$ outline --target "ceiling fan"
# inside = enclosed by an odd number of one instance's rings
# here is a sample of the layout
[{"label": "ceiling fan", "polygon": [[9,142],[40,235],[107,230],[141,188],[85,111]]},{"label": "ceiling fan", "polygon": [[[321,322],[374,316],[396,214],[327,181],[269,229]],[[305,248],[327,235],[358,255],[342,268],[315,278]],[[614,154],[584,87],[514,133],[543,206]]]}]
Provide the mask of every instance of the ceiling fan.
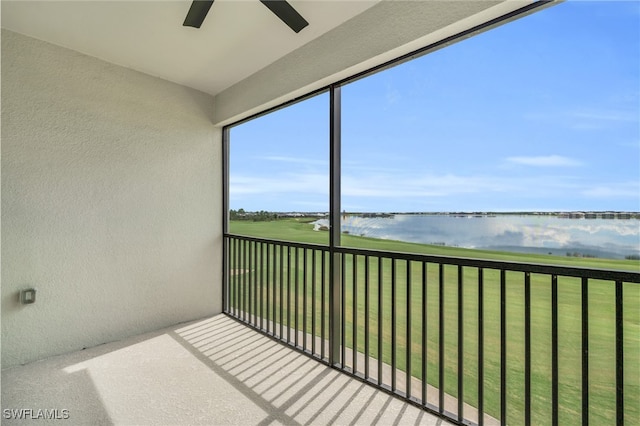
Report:
[{"label": "ceiling fan", "polygon": [[[310,24],[285,0],[259,0],[268,8],[295,32],[297,33]],[[196,28],[200,28],[212,5],[215,0],[197,0],[193,1],[182,26],[188,26]]]}]

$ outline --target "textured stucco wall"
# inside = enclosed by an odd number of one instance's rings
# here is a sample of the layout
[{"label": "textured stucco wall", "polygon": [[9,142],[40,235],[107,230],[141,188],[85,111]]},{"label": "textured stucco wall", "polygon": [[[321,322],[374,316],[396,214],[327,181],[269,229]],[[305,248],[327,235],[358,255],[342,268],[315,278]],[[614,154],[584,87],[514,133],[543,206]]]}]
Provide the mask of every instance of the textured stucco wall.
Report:
[{"label": "textured stucco wall", "polygon": [[[212,125],[213,99],[208,95],[8,31],[2,31],[2,363],[5,367],[95,345],[221,311],[221,130]],[[18,290],[34,286],[37,290],[37,303],[24,306],[17,303]]]}]

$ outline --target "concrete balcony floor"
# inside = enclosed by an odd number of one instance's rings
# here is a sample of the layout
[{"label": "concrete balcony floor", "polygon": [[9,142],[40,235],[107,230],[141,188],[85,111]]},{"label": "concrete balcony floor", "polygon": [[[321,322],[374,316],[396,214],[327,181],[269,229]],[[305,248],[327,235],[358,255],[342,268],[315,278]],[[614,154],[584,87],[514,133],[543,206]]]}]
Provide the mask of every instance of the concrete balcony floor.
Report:
[{"label": "concrete balcony floor", "polygon": [[68,410],[68,421],[50,420],[59,424],[126,425],[196,425],[267,425],[272,424],[295,425],[352,424],[413,425],[449,425],[445,421],[337,371],[268,338],[224,315],[217,316],[189,323],[8,369],[2,370],[2,424],[47,424],[43,419],[25,420],[7,419],[6,409],[31,409],[33,418],[38,416],[38,410],[57,410],[60,418]]}]

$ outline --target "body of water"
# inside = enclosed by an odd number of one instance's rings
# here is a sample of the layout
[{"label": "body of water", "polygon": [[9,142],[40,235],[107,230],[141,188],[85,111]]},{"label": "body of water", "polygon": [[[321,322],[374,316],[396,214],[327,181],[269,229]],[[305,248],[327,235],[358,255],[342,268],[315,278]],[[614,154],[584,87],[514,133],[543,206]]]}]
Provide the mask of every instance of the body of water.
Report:
[{"label": "body of water", "polygon": [[[497,215],[493,216],[481,215],[449,215],[421,214],[419,215],[394,215],[386,217],[366,217],[355,215],[344,215],[342,221],[342,231],[353,235],[420,243],[469,248],[519,252],[552,254],[564,256],[568,253],[575,255],[622,259],[628,256],[640,256],[640,219],[584,219],[562,218],[550,215]],[[325,224],[322,219],[317,226]]]}]

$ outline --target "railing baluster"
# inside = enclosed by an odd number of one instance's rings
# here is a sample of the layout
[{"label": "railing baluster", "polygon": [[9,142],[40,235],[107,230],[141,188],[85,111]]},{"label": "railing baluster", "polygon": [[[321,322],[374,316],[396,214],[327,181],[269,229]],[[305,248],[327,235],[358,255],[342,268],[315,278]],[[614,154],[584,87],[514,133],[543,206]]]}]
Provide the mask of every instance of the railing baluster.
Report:
[{"label": "railing baluster", "polygon": [[267,243],[265,248],[266,250],[265,266],[266,290],[266,303],[265,307],[266,311],[266,329],[267,333],[270,333],[272,329],[271,313],[270,309],[271,299],[270,271],[270,254],[271,244]]},{"label": "railing baluster", "polygon": [[326,313],[325,307],[328,302],[325,301],[327,296],[326,291],[326,258],[327,252],[322,250],[321,254],[322,258],[321,259],[321,318],[321,359],[325,360],[325,345],[326,333],[325,318],[327,318]]},{"label": "railing baluster", "polygon": [[260,291],[259,264],[259,257],[258,242],[254,242],[252,246],[252,263],[250,263],[253,267],[253,278],[252,282],[253,300],[253,307],[252,311],[253,315],[253,319],[252,324],[258,328],[260,323],[259,317],[260,313],[259,298]]},{"label": "railing baluster", "polygon": [[255,283],[255,273],[257,268],[253,268],[253,256],[255,248],[255,242],[249,241],[247,251],[248,249],[248,259],[247,264],[248,268],[247,279],[247,291],[248,296],[247,301],[248,320],[250,324],[255,324],[254,320],[255,318],[255,299],[254,301],[255,293],[254,289]]},{"label": "railing baluster", "polygon": [[235,297],[234,310],[236,317],[238,317],[243,314],[241,309],[242,303],[242,263],[242,241],[238,241],[235,248],[236,252],[235,257],[236,257],[235,272],[235,285],[234,283],[235,291],[234,289]]},{"label": "railing baluster", "polygon": [[382,259],[379,255],[377,258],[378,268],[378,279],[377,283],[378,291],[378,339],[378,368],[377,372],[378,376],[378,385],[383,385],[383,376],[382,372],[383,366],[383,324],[384,320],[383,309],[383,264]]},{"label": "railing baluster", "polygon": [[252,297],[250,300],[250,312],[252,320],[249,321],[256,326],[258,324],[257,317],[257,304],[258,282],[257,252],[257,243],[253,242],[250,246],[250,251],[249,264],[252,269],[251,276],[253,277],[250,281],[250,289]]},{"label": "railing baluster", "polygon": [[242,293],[244,278],[244,266],[242,262],[243,256],[244,244],[244,240],[238,241],[237,256],[238,259],[236,272],[237,280],[237,304],[236,302],[237,310],[237,315],[241,320],[243,313],[243,291]]},{"label": "railing baluster", "polygon": [[242,315],[242,285],[243,275],[242,254],[242,241],[238,241],[236,247],[236,254],[235,287],[235,313],[238,318]]},{"label": "railing baluster", "polygon": [[464,401],[464,323],[463,280],[463,269],[462,265],[459,265],[457,274],[458,278],[458,360],[457,364],[458,386],[458,419],[461,423],[463,421]]},{"label": "railing baluster", "polygon": [[364,334],[365,342],[365,355],[364,359],[365,367],[365,379],[369,379],[369,360],[370,342],[369,338],[370,330],[370,321],[369,314],[370,308],[369,273],[369,256],[367,255],[364,259],[364,278],[365,300],[365,320],[365,329]]},{"label": "railing baluster", "polygon": [[294,333],[295,331],[294,339],[294,343],[295,347],[299,346],[299,288],[299,250],[296,246],[294,252],[295,252],[293,272],[295,274],[294,279],[294,287],[295,285],[294,294]]},{"label": "railing baluster", "polygon": [[286,304],[287,318],[287,343],[290,344],[291,342],[291,301],[292,297],[291,288],[291,275],[292,271],[291,260],[291,246],[287,246],[287,292],[287,300]]},{"label": "railing baluster", "polygon": [[558,398],[558,302],[557,298],[558,282],[558,275],[552,275],[551,290],[552,318],[551,324],[552,330],[552,425],[557,426],[558,424],[559,405]]},{"label": "railing baluster", "polygon": [[268,264],[264,263],[267,261],[267,254],[265,254],[265,250],[268,249],[268,245],[265,243],[261,243],[261,252],[260,250],[261,260],[260,264],[261,266],[261,282],[263,297],[261,304],[263,322],[265,322],[264,327],[265,331],[268,327],[268,305],[269,301],[268,296],[268,283],[269,279],[268,274]]},{"label": "railing baluster", "polygon": [[358,328],[357,319],[357,255],[354,254],[352,257],[352,301],[352,369],[354,374],[358,373],[357,372],[357,326]]},{"label": "railing baluster", "polygon": [[232,264],[229,268],[229,289],[228,296],[230,300],[229,309],[232,315],[237,316],[236,305],[235,297],[236,297],[235,287],[235,283],[237,278],[237,274],[235,272],[237,267],[236,254],[237,239],[230,239],[230,248],[231,252],[229,257]]},{"label": "railing baluster", "polygon": [[273,287],[272,298],[272,334],[275,336],[277,333],[276,327],[277,321],[277,310],[278,305],[277,303],[278,297],[277,274],[277,268],[278,260],[277,251],[277,247],[274,243],[272,246],[273,258],[273,266],[272,271],[273,277],[273,282],[272,289]]},{"label": "railing baluster", "polygon": [[259,260],[257,264],[259,268],[259,285],[260,289],[258,301],[260,321],[260,329],[263,330],[264,328],[264,303],[265,299],[264,280],[264,246],[262,242],[259,242],[258,244],[259,250],[258,248],[257,256]]},{"label": "railing baluster", "polygon": [[311,350],[312,354],[316,355],[316,301],[317,297],[316,288],[316,274],[317,270],[316,265],[316,254],[317,250],[313,249],[311,252],[312,272],[312,287],[311,291],[312,295],[311,302],[311,322],[312,320],[311,328],[312,332],[311,333],[311,346],[312,344]]},{"label": "railing baluster", "polygon": [[243,311],[242,309],[243,305],[242,295],[243,297],[242,288],[244,277],[243,271],[244,265],[242,264],[243,248],[244,241],[241,239],[238,243],[237,250],[236,277],[236,316],[241,320]]},{"label": "railing baluster", "polygon": [[438,409],[440,414],[444,413],[444,372],[445,362],[444,357],[445,352],[444,347],[445,341],[444,334],[445,330],[444,321],[445,318],[444,313],[444,264],[440,263],[439,266],[439,311],[438,310],[439,318],[439,334],[438,338],[439,362],[439,380],[438,384],[439,388],[439,405]]},{"label": "railing baluster", "polygon": [[396,344],[397,340],[396,329],[396,260],[394,257],[391,261],[391,346],[392,344],[391,353],[391,375],[392,373],[391,382],[391,387],[394,394],[396,390],[396,352],[397,348]]},{"label": "railing baluster", "polygon": [[248,302],[247,297],[247,280],[249,272],[246,270],[247,264],[247,250],[248,242],[245,240],[242,245],[243,258],[242,263],[242,318],[246,323],[247,318],[246,316],[248,307],[247,306]]},{"label": "railing baluster", "polygon": [[484,426],[484,272],[483,268],[478,268],[478,426]]},{"label": "railing baluster", "polygon": [[616,374],[616,425],[621,426],[624,424],[624,371],[623,367],[624,363],[624,355],[623,350],[624,346],[623,337],[623,285],[622,281],[615,281],[615,334],[616,360],[615,364]]},{"label": "railing baluster", "polygon": [[427,349],[428,345],[427,320],[427,315],[428,311],[427,304],[428,301],[427,296],[427,277],[428,271],[426,262],[422,262],[422,308],[421,312],[422,318],[422,353],[421,364],[422,370],[421,374],[422,382],[422,396],[421,394],[422,405],[427,405]]},{"label": "railing baluster", "polygon": [[406,353],[405,352],[406,360],[405,372],[406,382],[406,398],[411,398],[411,380],[412,376],[411,371],[411,351],[412,347],[411,336],[411,261],[407,259],[406,264],[406,343],[405,347]]},{"label": "railing baluster", "polygon": [[247,241],[245,245],[246,256],[245,257],[245,267],[246,273],[244,274],[245,278],[245,314],[246,316],[245,321],[251,323],[251,315],[252,277],[251,250],[251,241]]},{"label": "railing baluster", "polygon": [[285,252],[284,249],[284,245],[280,245],[280,258],[279,267],[280,271],[279,278],[280,304],[280,313],[279,317],[280,321],[280,336],[279,334],[280,339],[284,339],[284,317],[283,319],[284,311],[284,256]]},{"label": "railing baluster", "polygon": [[500,343],[501,372],[500,375],[500,390],[501,394],[500,421],[502,425],[507,425],[507,382],[506,351],[507,347],[506,320],[506,271],[501,268],[500,273]]},{"label": "railing baluster", "polygon": [[346,366],[346,276],[346,254],[342,254],[341,257],[341,314],[341,355],[340,364],[344,369]]},{"label": "railing baluster", "polygon": [[259,289],[259,285],[258,248],[257,250],[258,243],[254,242],[251,247],[252,256],[252,260],[249,264],[253,266],[253,278],[251,288],[252,286],[253,298],[252,302],[253,306],[251,311],[253,315],[253,319],[252,324],[259,327],[259,310],[258,301]]},{"label": "railing baluster", "polygon": [[524,391],[525,403],[524,401],[525,410],[524,414],[525,420],[525,425],[528,426],[531,424],[531,293],[531,275],[527,272],[525,275],[525,296],[524,331],[524,342],[525,346],[524,351],[525,360],[524,375],[525,373]]},{"label": "railing baluster", "polygon": [[343,331],[345,318],[344,315],[344,269],[342,266],[344,263],[344,258],[348,254],[343,254],[336,251],[331,243],[329,249],[329,274],[328,283],[329,287],[328,324],[328,328],[329,334],[328,339],[329,361],[330,365],[339,368],[344,368],[344,360],[343,356],[344,342],[344,335]]},{"label": "railing baluster", "polygon": [[582,425],[587,426],[589,423],[589,343],[588,308],[589,304],[588,299],[588,278],[584,277],[583,276],[581,285],[582,325]]},{"label": "railing baluster", "polygon": [[254,266],[254,279],[252,284],[253,292],[253,311],[254,325],[259,326],[259,317],[260,313],[259,300],[260,287],[259,278],[259,257],[258,242],[254,242],[253,246],[253,261],[252,265]]},{"label": "railing baluster", "polygon": [[254,311],[255,325],[261,327],[262,321],[261,316],[262,314],[261,310],[262,298],[261,265],[261,261],[260,242],[256,242],[254,245],[254,260],[255,270],[254,293]]},{"label": "railing baluster", "polygon": [[229,301],[230,282],[231,260],[229,256],[231,252],[231,241],[223,236],[223,251],[222,256],[223,264],[222,299],[223,303],[222,308],[223,313],[229,313]]},{"label": "railing baluster", "polygon": [[259,276],[259,283],[260,295],[258,299],[259,312],[260,324],[260,329],[263,330],[264,328],[264,272],[263,263],[264,259],[263,252],[264,248],[262,242],[258,242],[257,245],[258,245],[257,258],[259,257],[259,261],[256,262],[260,269]]},{"label": "railing baluster", "polygon": [[227,288],[226,296],[227,300],[227,307],[226,312],[233,313],[233,280],[235,279],[235,275],[233,272],[235,268],[235,261],[234,257],[235,249],[235,239],[228,239],[227,244],[227,259],[228,265],[226,273],[227,274],[226,278]]},{"label": "railing baluster", "polygon": [[232,239],[228,239],[228,250],[227,256],[228,262],[227,275],[226,279],[228,287],[227,293],[226,293],[228,301],[227,308],[227,312],[234,314],[234,297],[233,290],[234,282],[236,275],[234,274],[235,266],[235,248],[236,240]]},{"label": "railing baluster", "polygon": [[260,264],[261,268],[261,291],[262,295],[261,308],[261,316],[264,327],[260,327],[265,330],[268,326],[268,267],[265,263],[267,255],[265,253],[265,247],[267,247],[266,243],[261,243],[261,248],[260,252],[261,260]]},{"label": "railing baluster", "polygon": [[303,307],[303,325],[302,329],[303,345],[303,350],[307,351],[307,281],[308,283],[307,276],[307,249],[303,247],[303,297],[302,301]]}]

